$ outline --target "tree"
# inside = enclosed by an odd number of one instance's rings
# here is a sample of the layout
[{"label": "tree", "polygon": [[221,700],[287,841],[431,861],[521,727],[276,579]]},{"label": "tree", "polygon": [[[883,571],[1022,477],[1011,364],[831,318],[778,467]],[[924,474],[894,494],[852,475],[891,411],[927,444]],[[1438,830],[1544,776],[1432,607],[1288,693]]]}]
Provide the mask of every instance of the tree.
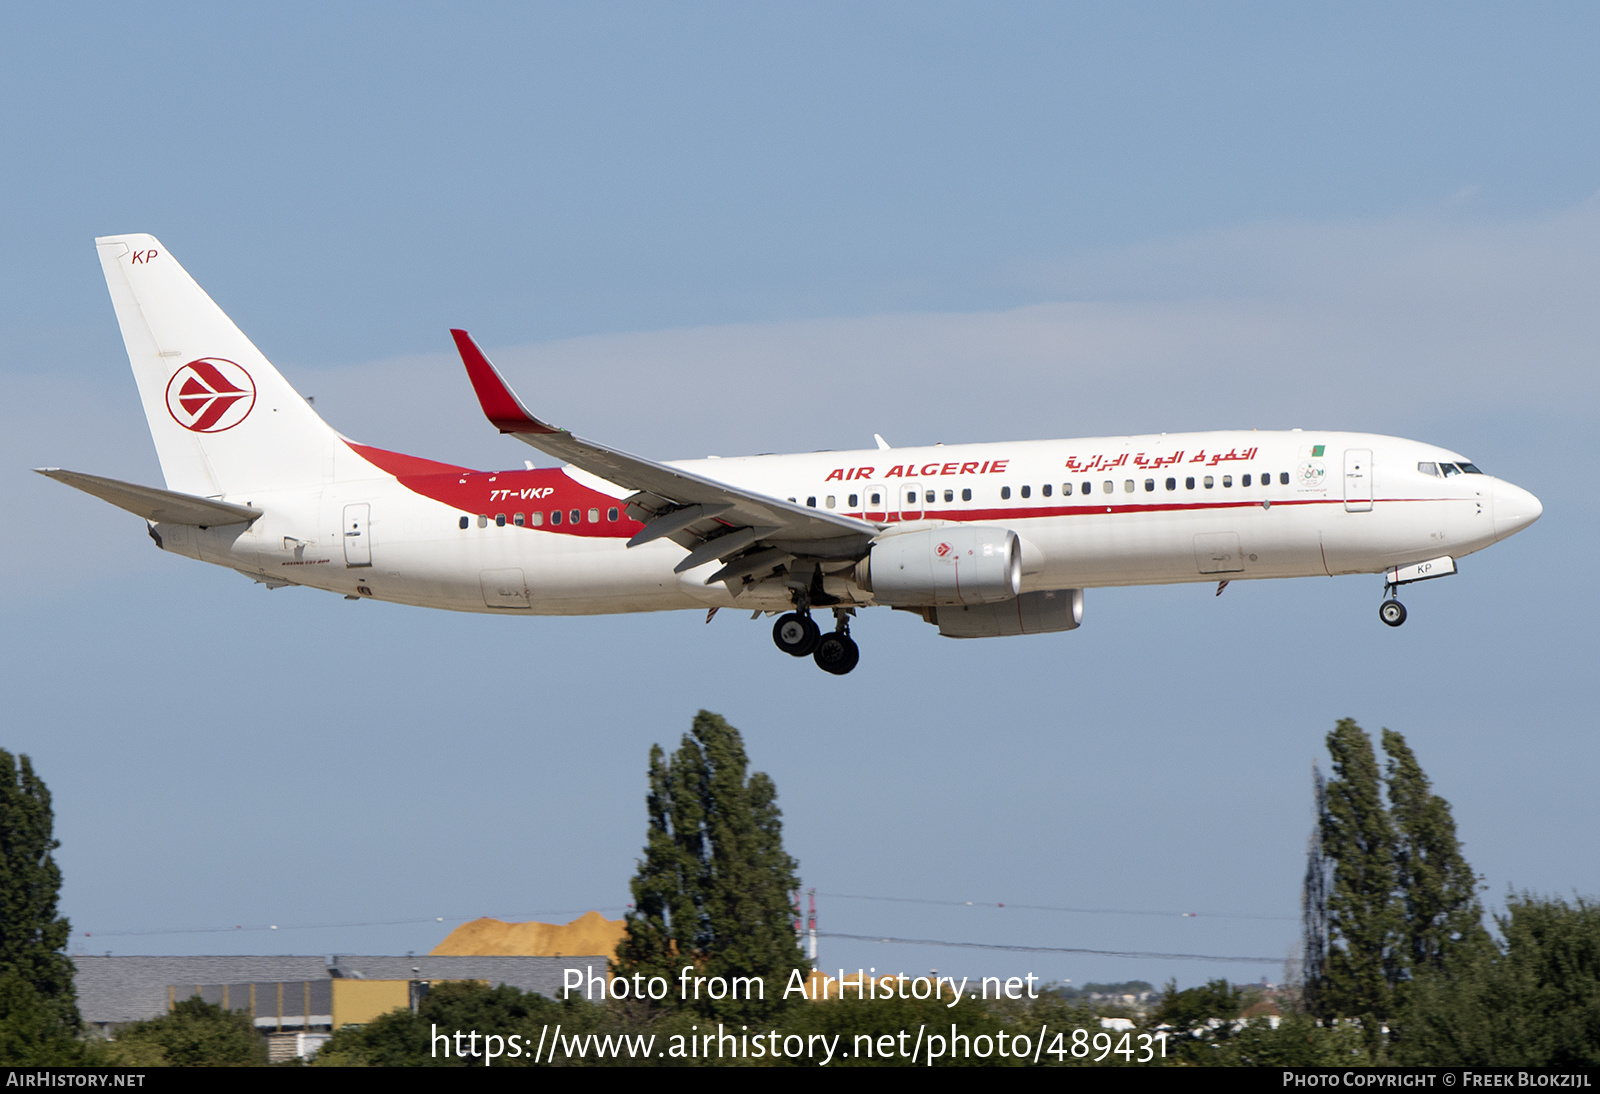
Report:
[{"label": "tree", "polygon": [[[796,939],[790,893],[798,888],[797,863],[783,850],[776,787],[765,773],[746,775],[747,760],[740,734],[719,716],[702,710],[670,760],[658,745],[650,750],[647,843],[631,886],[635,905],[627,917],[627,933],[617,952],[620,973],[665,977],[671,989],[667,1002],[687,1006],[706,1016],[728,1020],[768,1018],[783,1007],[783,992],[793,970],[809,968]],[[694,976],[723,979],[723,999],[714,999],[703,989],[699,998],[681,999],[679,973],[685,965],[695,966]],[[730,987],[733,977],[760,977],[762,998],[732,998]]]},{"label": "tree", "polygon": [[50,792],[34,771],[30,759],[0,749],[0,978],[8,983],[0,995],[0,1025],[19,1025],[31,1031],[19,1043],[34,1043],[39,1037],[54,1044],[53,1029],[66,1037],[76,1037],[81,1025],[73,984],[74,967],[63,951],[70,936],[70,922],[56,913],[61,874],[51,854],[60,844],[54,838]]},{"label": "tree", "polygon": [[1331,865],[1331,885],[1326,895],[1328,942],[1319,994],[1325,1014],[1384,1017],[1391,1011],[1392,986],[1397,976],[1396,947],[1402,924],[1396,897],[1395,836],[1392,822],[1382,798],[1379,770],[1369,738],[1352,719],[1342,719],[1326,739],[1334,775],[1325,785],[1323,809],[1319,822],[1322,852]]},{"label": "tree", "polygon": [[1386,767],[1388,797],[1396,835],[1395,854],[1397,882],[1404,925],[1398,955],[1404,977],[1411,980],[1423,972],[1441,970],[1453,953],[1464,947],[1484,947],[1489,941],[1478,896],[1480,881],[1463,858],[1448,802],[1431,792],[1430,783],[1401,735],[1385,728],[1382,732],[1383,749],[1389,758]]},{"label": "tree", "polygon": [[266,1040],[255,1030],[251,1018],[242,1011],[228,1011],[195,996],[178,1002],[168,1014],[122,1027],[114,1040],[98,1051],[112,1066],[185,1066],[189,1067],[266,1064],[268,1056]]},{"label": "tree", "polygon": [[1391,1053],[1396,1063],[1442,1066],[1592,1067],[1600,1064],[1600,905],[1580,898],[1573,903],[1524,894],[1509,898],[1507,915],[1495,917],[1504,943],[1455,947],[1439,968],[1426,970],[1416,978]]},{"label": "tree", "polygon": [[1476,878],[1463,857],[1448,803],[1436,795],[1402,735],[1384,728],[1381,741],[1388,758],[1382,778],[1369,736],[1351,719],[1343,719],[1326,738],[1334,774],[1325,784],[1317,770],[1313,776],[1318,818],[1310,845],[1304,889],[1304,975],[1306,1008],[1315,1016],[1387,1019],[1401,1011],[1409,984],[1421,973],[1440,970],[1455,954],[1487,945]]}]

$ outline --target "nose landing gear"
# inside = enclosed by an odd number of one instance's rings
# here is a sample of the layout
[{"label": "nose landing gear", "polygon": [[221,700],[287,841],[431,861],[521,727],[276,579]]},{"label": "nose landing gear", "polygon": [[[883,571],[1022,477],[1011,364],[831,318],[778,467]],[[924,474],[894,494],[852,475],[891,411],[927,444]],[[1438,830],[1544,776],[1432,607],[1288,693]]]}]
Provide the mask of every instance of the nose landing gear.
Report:
[{"label": "nose landing gear", "polygon": [[1396,599],[1387,599],[1380,604],[1379,615],[1382,622],[1391,627],[1399,627],[1406,621],[1407,611],[1403,604]]}]

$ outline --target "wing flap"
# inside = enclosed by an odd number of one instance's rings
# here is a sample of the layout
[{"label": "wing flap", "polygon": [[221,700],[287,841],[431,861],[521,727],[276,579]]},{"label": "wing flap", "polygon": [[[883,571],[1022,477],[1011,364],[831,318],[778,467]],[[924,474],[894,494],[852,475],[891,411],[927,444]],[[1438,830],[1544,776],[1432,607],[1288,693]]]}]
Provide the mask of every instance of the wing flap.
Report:
[{"label": "wing flap", "polygon": [[251,522],[262,515],[262,510],[207,498],[56,468],[37,468],[37,473],[92,495],[152,522],[207,527]]}]

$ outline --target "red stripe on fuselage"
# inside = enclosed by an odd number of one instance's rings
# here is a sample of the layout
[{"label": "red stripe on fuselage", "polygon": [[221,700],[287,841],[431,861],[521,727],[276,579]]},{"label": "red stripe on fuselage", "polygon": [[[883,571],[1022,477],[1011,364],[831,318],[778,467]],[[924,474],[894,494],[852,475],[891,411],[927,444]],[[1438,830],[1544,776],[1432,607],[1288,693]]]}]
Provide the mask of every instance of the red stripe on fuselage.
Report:
[{"label": "red stripe on fuselage", "polygon": [[[557,469],[479,471],[351,443],[352,450],[417,494],[459,510],[465,515],[506,516],[508,528],[515,528],[514,514],[542,513],[543,525],[525,527],[531,531],[599,538],[630,538],[643,526],[621,512],[622,501],[584,486]],[[606,519],[610,508],[619,509],[619,520]],[[552,512],[562,512],[560,524],[551,523]],[[599,521],[589,521],[589,510],[598,510]],[[578,522],[571,519],[572,511],[580,513]]]}]

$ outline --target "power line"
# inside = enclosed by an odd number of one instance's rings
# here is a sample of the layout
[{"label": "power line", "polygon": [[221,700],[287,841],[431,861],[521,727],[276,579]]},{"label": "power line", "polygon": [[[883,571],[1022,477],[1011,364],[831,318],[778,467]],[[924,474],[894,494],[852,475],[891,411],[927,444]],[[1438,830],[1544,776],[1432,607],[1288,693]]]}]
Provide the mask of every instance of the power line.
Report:
[{"label": "power line", "polygon": [[1284,962],[1282,957],[1231,956],[1133,951],[1116,951],[1081,948],[995,944],[941,940],[857,935],[818,931],[820,937],[868,942],[993,950],[1034,953],[1053,953],[1167,960],[1192,960],[1225,963],[1255,963],[1276,965]]},{"label": "power line", "polygon": [[818,895],[832,898],[945,906],[1003,908],[1082,914],[1132,915],[1170,918],[1245,919],[1249,920],[1298,921],[1299,916],[1249,913],[1186,912],[1049,906],[1003,902],[973,901],[819,892]]},{"label": "power line", "polygon": [[115,930],[95,932],[84,932],[84,937],[121,937],[167,935],[307,930],[418,925],[422,924],[451,923],[460,924],[483,918],[493,918],[509,921],[525,920],[540,916],[556,916],[582,914],[587,911],[624,911],[621,907],[611,906],[591,907],[579,909],[564,909],[505,914],[497,916],[449,916],[383,921],[363,921],[336,923],[269,925],[238,925],[231,927],[162,928],[139,930]]}]

